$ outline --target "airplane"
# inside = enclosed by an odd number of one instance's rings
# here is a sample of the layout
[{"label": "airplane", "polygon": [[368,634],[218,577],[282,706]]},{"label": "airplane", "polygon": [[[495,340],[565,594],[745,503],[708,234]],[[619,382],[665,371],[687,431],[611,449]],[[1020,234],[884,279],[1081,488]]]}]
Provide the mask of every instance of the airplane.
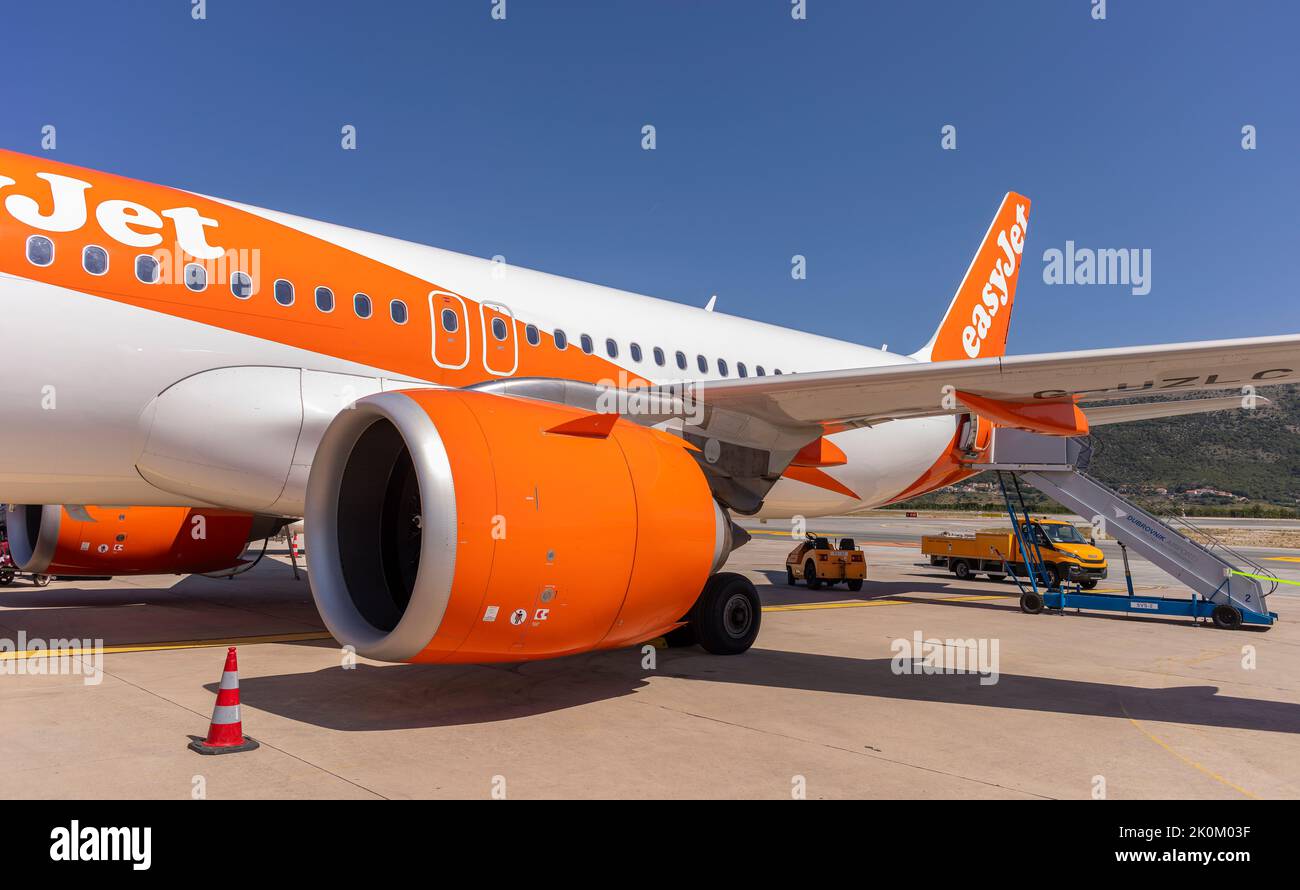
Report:
[{"label": "airplane", "polygon": [[[249,541],[304,518],[312,593],[324,622],[340,643],[379,661],[432,663],[522,661],[638,644],[668,633],[721,655],[745,652],[758,634],[761,608],[752,582],[722,566],[747,536],[731,517],[816,517],[889,504],[969,478],[998,425],[1063,437],[1084,435],[1095,425],[1233,407],[1262,386],[1300,381],[1300,335],[1011,356],[1004,351],[1028,227],[1030,200],[1007,193],[932,337],[908,356],[22,154],[0,151],[0,315],[9,331],[0,375],[0,485],[14,558],[23,570],[92,575],[229,568]],[[1231,396],[1113,404],[1116,400],[1179,395],[1193,390],[1230,390]]]}]

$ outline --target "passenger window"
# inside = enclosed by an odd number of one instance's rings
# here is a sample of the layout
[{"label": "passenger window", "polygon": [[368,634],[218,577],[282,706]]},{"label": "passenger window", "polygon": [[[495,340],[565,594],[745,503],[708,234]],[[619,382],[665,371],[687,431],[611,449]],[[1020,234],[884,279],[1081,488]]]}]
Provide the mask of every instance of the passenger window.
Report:
[{"label": "passenger window", "polygon": [[106,250],[97,246],[88,246],[83,249],[82,261],[84,270],[90,274],[98,276],[106,274],[109,263],[109,257]]},{"label": "passenger window", "polygon": [[748,376],[748,372],[746,366],[743,362],[738,362],[737,367],[738,377],[744,378]]},{"label": "passenger window", "polygon": [[684,370],[687,368],[687,358],[683,351],[677,351],[675,354],[676,364],[679,369]]},{"label": "passenger window", "polygon": [[143,283],[152,284],[157,282],[159,278],[159,262],[154,256],[146,254],[137,256],[135,263],[135,270],[137,279]]},{"label": "passenger window", "polygon": [[459,324],[459,317],[453,308],[444,308],[440,315],[441,325],[444,331],[448,333],[454,333],[458,330]]},{"label": "passenger window", "polygon": [[611,338],[606,340],[606,347],[607,353],[610,358],[617,358],[619,353],[618,346],[615,340]]},{"label": "passenger window", "polygon": [[666,361],[665,354],[662,348],[658,347],[654,347],[653,352],[654,360],[656,365],[661,367],[665,365]]},{"label": "passenger window", "polygon": [[492,334],[497,341],[505,341],[507,337],[507,326],[505,320],[500,317],[495,317],[492,321],[491,326]]},{"label": "passenger window", "polygon": [[400,300],[392,300],[390,304],[390,316],[393,322],[399,325],[403,325],[407,323],[409,317],[406,304]]},{"label": "passenger window", "polygon": [[190,263],[185,265],[184,274],[184,282],[186,287],[192,291],[196,292],[200,292],[206,289],[207,285],[207,275],[205,267],[197,263]]},{"label": "passenger window", "polygon": [[580,345],[583,352],[587,354],[592,354],[594,350],[594,346],[592,338],[586,334],[582,334],[580,337]]},{"label": "passenger window", "polygon": [[26,254],[29,261],[34,265],[42,267],[51,265],[54,257],[54,245],[51,239],[44,236],[35,235],[28,238],[26,244]]},{"label": "passenger window", "polygon": [[643,358],[642,350],[639,344],[635,343],[630,343],[630,353],[633,360],[637,362],[641,362]]},{"label": "passenger window", "polygon": [[291,282],[283,279],[277,279],[274,285],[274,299],[279,304],[287,307],[293,305],[295,297],[294,288]]},{"label": "passenger window", "polygon": [[756,375],[760,377],[765,376],[765,371],[763,366],[759,365],[755,368],[756,372]]},{"label": "passenger window", "polygon": [[359,318],[366,319],[371,317],[373,310],[371,298],[366,294],[358,292],[354,296],[354,312]]},{"label": "passenger window", "polygon": [[332,312],[335,306],[335,299],[332,290],[326,287],[320,286],[315,289],[315,303],[318,310],[322,312]]},{"label": "passenger window", "polygon": [[697,355],[697,365],[701,373],[708,374],[708,360],[702,355]]},{"label": "passenger window", "polygon": [[563,350],[567,348],[567,336],[563,330],[559,329],[555,329],[553,332],[553,336],[555,347],[559,350]]},{"label": "passenger window", "polygon": [[720,375],[724,377],[728,376],[728,363],[723,359],[719,358],[717,361],[717,368]]},{"label": "passenger window", "polygon": [[777,375],[781,375],[782,371],[779,369],[774,369],[774,374]]},{"label": "passenger window", "polygon": [[230,287],[232,295],[239,299],[247,299],[252,296],[253,286],[251,276],[241,271],[237,271],[231,274]]},{"label": "passenger window", "polygon": [[540,334],[538,328],[534,325],[530,324],[525,327],[526,340],[530,345],[535,347],[540,344]]}]

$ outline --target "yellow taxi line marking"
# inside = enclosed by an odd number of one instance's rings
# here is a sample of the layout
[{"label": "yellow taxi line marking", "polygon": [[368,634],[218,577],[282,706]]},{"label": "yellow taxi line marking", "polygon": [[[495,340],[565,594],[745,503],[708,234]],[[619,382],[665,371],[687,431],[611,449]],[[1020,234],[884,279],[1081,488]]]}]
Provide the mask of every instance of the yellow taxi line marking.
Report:
[{"label": "yellow taxi line marking", "polygon": [[114,646],[105,646],[100,649],[90,648],[46,649],[18,651],[0,651],[0,661],[27,658],[59,657],[98,654],[115,654],[214,647],[332,639],[332,635],[326,632],[303,632],[287,634],[201,640],[176,641],[142,644],[130,644]]},{"label": "yellow taxi line marking", "polygon": [[[858,542],[859,548],[869,546],[884,546],[919,547],[918,542],[895,541],[874,541],[865,540]],[[789,532],[753,529],[745,529],[750,535],[763,535],[789,538],[795,544],[802,542],[803,538],[790,538]],[[852,534],[830,534],[821,536],[831,538],[852,537]]]},{"label": "yellow taxi line marking", "polygon": [[1122,700],[1119,703],[1125,716],[1134,727],[1149,739],[1170,754],[1203,774],[1251,799],[1260,799],[1257,795],[1241,787],[1180,753],[1162,740],[1148,731],[1137,721],[1130,716]]},{"label": "yellow taxi line marking", "polygon": [[997,594],[999,595],[979,596],[947,597],[930,600],[908,600],[886,599],[852,602],[819,603],[766,606],[762,608],[762,612],[805,611],[827,609],[858,608],[878,606],[923,604],[928,603],[964,602],[985,601],[1012,597],[1012,594]]},{"label": "yellow taxi line marking", "polygon": [[1278,556],[1274,557],[1267,557],[1266,560],[1273,561],[1295,562],[1300,563],[1300,557],[1284,556]]}]

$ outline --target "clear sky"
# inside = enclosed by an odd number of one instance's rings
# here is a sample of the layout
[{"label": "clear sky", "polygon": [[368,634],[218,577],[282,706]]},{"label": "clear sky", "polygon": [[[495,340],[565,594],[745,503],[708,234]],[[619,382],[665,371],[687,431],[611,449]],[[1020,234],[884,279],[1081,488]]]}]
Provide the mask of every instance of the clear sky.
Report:
[{"label": "clear sky", "polygon": [[[6,3],[0,18],[0,146],[39,154],[42,126],[57,127],[56,159],[150,180],[583,279],[697,305],[716,292],[719,310],[905,352],[920,347],[934,328],[1004,192],[1017,189],[1035,202],[1009,346],[1011,353],[1300,331],[1300,292],[1295,279],[1300,243],[1300,6],[1290,1],[1108,0],[1105,21],[1092,19],[1093,0],[898,2],[806,0],[807,20],[793,20],[790,0],[507,0],[505,21],[492,19],[493,0],[398,2],[209,0],[203,22],[191,18],[191,0]],[[1042,252],[1069,239],[1080,247],[1150,249],[1151,291],[1138,297],[1126,286],[1047,286]],[[357,127],[357,151],[339,146],[344,124]],[[957,127],[957,150],[941,149],[941,127]],[[794,254],[807,256],[807,280],[789,275]],[[1257,149],[1241,149],[1244,125],[1257,127]],[[656,150],[641,148],[645,124],[656,127]]]}]

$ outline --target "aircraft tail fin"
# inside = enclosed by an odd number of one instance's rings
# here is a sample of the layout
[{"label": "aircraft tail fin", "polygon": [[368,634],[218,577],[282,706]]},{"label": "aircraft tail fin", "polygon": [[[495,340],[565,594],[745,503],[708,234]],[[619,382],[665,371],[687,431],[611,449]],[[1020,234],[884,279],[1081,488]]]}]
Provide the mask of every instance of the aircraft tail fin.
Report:
[{"label": "aircraft tail fin", "polygon": [[944,361],[1004,355],[1023,252],[1030,205],[1029,199],[1010,191],[1005,197],[950,304],[945,317],[926,346],[912,356],[924,361]]}]

